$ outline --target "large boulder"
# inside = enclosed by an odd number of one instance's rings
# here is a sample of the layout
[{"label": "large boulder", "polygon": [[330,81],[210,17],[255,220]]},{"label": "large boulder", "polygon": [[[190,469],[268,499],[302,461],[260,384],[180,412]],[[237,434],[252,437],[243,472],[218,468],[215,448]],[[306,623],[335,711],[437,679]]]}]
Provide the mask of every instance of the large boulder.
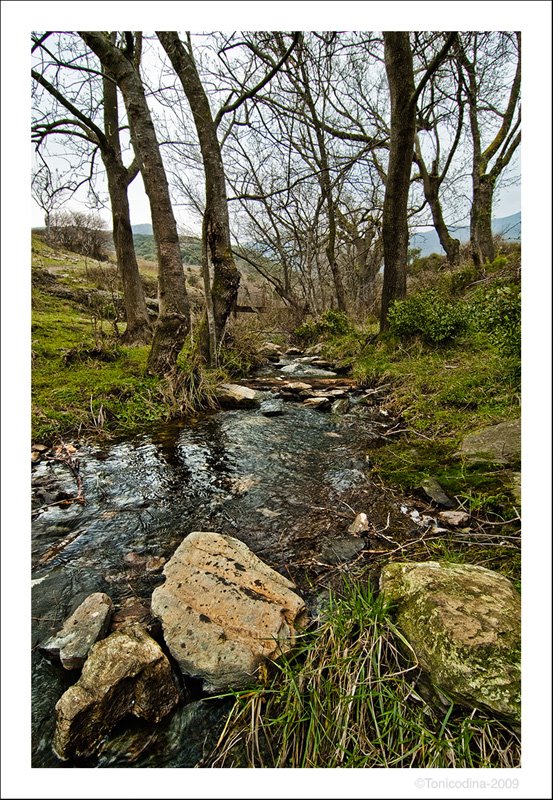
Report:
[{"label": "large boulder", "polygon": [[181,544],[164,569],[165,583],[155,589],[152,599],[152,612],[161,618],[165,641],[184,674],[203,679],[205,690],[211,692],[244,686],[254,681],[258,668],[267,659],[274,659],[294,646],[297,632],[306,622],[305,602],[294,592],[295,585],[265,564],[240,541],[232,537],[209,532],[192,532]]},{"label": "large boulder", "polygon": [[478,430],[466,436],[462,441],[457,455],[463,458],[470,463],[486,463],[491,462],[504,465],[520,463],[521,455],[521,426],[520,419],[501,423]]},{"label": "large boulder", "polygon": [[169,661],[157,643],[138,626],[122,631],[118,631],[93,646],[86,661],[79,681],[65,692],[56,705],[56,727],[53,744],[54,753],[62,760],[91,757],[98,751],[104,738],[120,720],[130,714],[153,723],[159,722],[178,702],[179,694],[174,682]]},{"label": "large boulder", "polygon": [[65,622],[61,630],[41,644],[40,649],[51,656],[59,657],[64,668],[69,670],[82,667],[92,646],[108,632],[113,606],[113,602],[107,594],[101,592],[97,592],[88,596]]},{"label": "large boulder", "polygon": [[419,563],[389,563],[381,573],[381,590],[384,598],[397,606],[397,625],[412,647],[422,668],[429,676],[434,687],[455,701],[471,707],[481,707],[516,720],[520,720],[520,598],[510,581],[499,574],[478,566],[431,562]]}]

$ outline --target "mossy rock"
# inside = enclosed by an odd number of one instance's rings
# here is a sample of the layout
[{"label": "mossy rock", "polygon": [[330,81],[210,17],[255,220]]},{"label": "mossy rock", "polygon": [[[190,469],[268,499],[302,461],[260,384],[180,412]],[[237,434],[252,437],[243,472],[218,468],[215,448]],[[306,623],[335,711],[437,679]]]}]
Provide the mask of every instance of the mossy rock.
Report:
[{"label": "mossy rock", "polygon": [[429,676],[432,683],[439,693],[444,693],[454,701],[470,707],[480,707],[516,721],[520,721],[520,597],[510,582],[499,574],[478,566],[448,563],[424,562],[390,563],[381,572],[381,589],[384,599],[396,606],[398,628],[412,647],[421,667]]},{"label": "mossy rock", "polygon": [[521,425],[520,420],[513,420],[504,422],[475,431],[464,438],[456,455],[460,456],[470,463],[486,463],[490,462],[500,464],[519,464],[521,457]]}]

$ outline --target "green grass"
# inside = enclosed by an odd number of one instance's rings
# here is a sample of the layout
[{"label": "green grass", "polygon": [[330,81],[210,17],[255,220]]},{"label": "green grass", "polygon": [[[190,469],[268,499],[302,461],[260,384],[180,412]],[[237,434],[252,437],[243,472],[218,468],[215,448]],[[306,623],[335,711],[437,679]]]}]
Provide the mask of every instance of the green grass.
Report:
[{"label": "green grass", "polygon": [[145,429],[156,423],[178,416],[194,415],[199,409],[213,406],[213,388],[218,376],[207,374],[198,365],[190,351],[183,352],[179,358],[179,368],[171,378],[160,379],[145,374],[149,346],[124,347],[115,339],[109,321],[95,319],[71,303],[34,289],[32,323],[32,435],[35,442],[47,442],[72,437],[90,435],[99,436],[128,434]]},{"label": "green grass", "polygon": [[503,722],[484,712],[452,705],[439,711],[427,703],[418,682],[419,671],[409,646],[394,624],[392,613],[372,591],[368,579],[345,583],[341,596],[332,598],[326,619],[319,629],[305,635],[292,656],[282,657],[265,684],[236,694],[235,706],[217,747],[208,760],[208,766],[227,767],[241,766],[293,768],[441,767],[458,768],[515,767],[519,765],[520,745],[517,734]]},{"label": "green grass", "polygon": [[353,376],[364,386],[385,386],[388,392],[383,408],[398,422],[394,432],[389,435],[387,444],[371,452],[372,465],[383,481],[408,491],[416,490],[425,477],[434,477],[471,512],[483,511],[508,518],[512,516],[514,500],[510,471],[493,463],[471,467],[463,463],[455,454],[463,437],[475,429],[518,418],[520,414],[520,387],[519,360],[502,356],[485,335],[472,331],[455,343],[439,346],[428,345],[417,340],[406,343],[386,336],[375,343],[366,343],[367,335],[338,337],[327,345],[325,353],[351,365]]}]

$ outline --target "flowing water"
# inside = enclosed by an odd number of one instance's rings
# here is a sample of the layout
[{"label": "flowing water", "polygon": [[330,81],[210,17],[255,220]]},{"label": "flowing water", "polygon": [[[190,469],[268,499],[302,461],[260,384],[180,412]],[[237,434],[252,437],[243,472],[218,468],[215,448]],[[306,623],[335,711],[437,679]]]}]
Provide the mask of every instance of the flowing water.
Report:
[{"label": "flowing water", "polygon": [[[320,560],[326,542],[345,534],[356,513],[365,511],[376,528],[385,529],[392,517],[400,527],[405,521],[394,501],[371,483],[367,453],[380,443],[387,422],[377,409],[358,404],[341,416],[308,409],[299,403],[286,403],[281,416],[266,417],[257,410],[219,411],[187,425],[167,425],[135,439],[113,443],[103,449],[86,444],[75,452],[85,502],[56,505],[60,498],[75,496],[75,475],[67,464],[46,459],[33,468],[32,587],[33,613],[33,767],[61,767],[51,748],[54,725],[54,706],[65,689],[79,678],[43,656],[36,645],[60,628],[64,620],[90,592],[104,591],[112,598],[116,610],[148,608],[153,589],[163,581],[162,566],[190,531],[201,530],[230,534],[246,543],[260,558],[295,581],[308,603],[315,603],[327,568]],[[209,699],[188,687],[185,701],[155,729],[133,720],[122,723],[94,765],[194,767],[212,744],[230,701]]]}]

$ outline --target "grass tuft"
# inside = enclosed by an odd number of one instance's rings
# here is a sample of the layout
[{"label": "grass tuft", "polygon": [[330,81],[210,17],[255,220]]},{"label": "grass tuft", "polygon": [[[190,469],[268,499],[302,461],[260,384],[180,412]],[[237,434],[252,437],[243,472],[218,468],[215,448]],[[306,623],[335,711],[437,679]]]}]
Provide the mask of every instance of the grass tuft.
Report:
[{"label": "grass tuft", "polygon": [[518,734],[504,722],[476,709],[465,709],[452,704],[438,711],[427,703],[419,686],[420,672],[412,650],[392,621],[391,610],[373,593],[367,580],[346,582],[339,597],[332,596],[325,622],[315,631],[305,634],[297,650],[274,665],[274,675],[264,684],[236,694],[235,705],[216,748],[206,762],[212,767],[359,768],[455,767],[459,768],[514,767],[519,766],[520,744]]}]

